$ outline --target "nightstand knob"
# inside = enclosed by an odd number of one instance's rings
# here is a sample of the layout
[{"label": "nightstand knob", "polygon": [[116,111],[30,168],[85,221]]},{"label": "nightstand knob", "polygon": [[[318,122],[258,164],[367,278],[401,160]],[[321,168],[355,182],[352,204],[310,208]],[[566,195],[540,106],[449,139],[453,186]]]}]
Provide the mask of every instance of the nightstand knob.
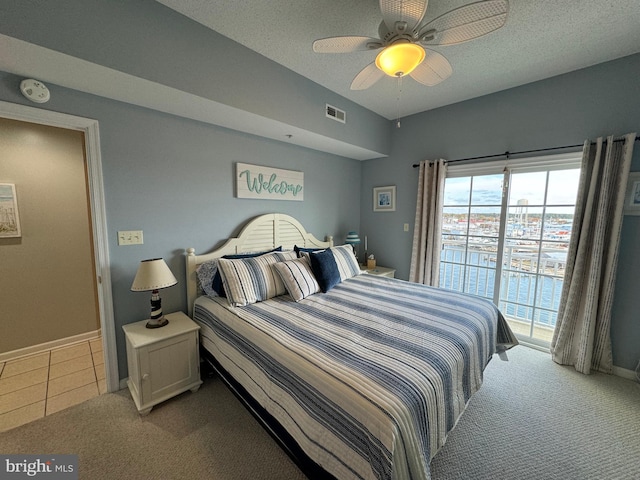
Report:
[{"label": "nightstand knob", "polygon": [[149,374],[147,373],[146,373],[142,376],[142,380],[144,381],[148,379],[149,378]]}]

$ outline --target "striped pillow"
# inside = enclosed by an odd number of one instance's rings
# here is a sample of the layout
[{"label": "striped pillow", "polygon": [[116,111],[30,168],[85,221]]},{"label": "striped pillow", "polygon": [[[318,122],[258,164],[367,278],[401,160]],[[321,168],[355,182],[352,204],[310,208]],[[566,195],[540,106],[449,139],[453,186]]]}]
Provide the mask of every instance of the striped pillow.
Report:
[{"label": "striped pillow", "polygon": [[354,276],[359,275],[361,271],[354,253],[352,246],[347,244],[342,246],[332,247],[330,249],[334,255],[334,256],[340,275],[341,282]]},{"label": "striped pillow", "polygon": [[277,262],[296,259],[296,254],[293,250],[286,252],[274,252],[251,258],[229,259],[220,258],[218,264],[228,301],[233,306],[244,306],[271,298],[276,296],[285,294],[286,290],[281,278],[270,266]]},{"label": "striped pillow", "polygon": [[[225,255],[221,258],[230,259],[247,258],[260,256],[261,255],[277,251],[282,251],[282,247],[280,246],[271,250],[260,252],[249,252],[237,254],[233,254]],[[226,293],[223,286],[221,275],[217,270],[213,276],[211,289],[219,296],[226,297]]]},{"label": "striped pillow", "polygon": [[298,302],[308,296],[320,291],[319,285],[311,269],[310,261],[306,256],[295,260],[280,262],[272,264],[272,268],[279,274],[287,291],[294,301]]}]

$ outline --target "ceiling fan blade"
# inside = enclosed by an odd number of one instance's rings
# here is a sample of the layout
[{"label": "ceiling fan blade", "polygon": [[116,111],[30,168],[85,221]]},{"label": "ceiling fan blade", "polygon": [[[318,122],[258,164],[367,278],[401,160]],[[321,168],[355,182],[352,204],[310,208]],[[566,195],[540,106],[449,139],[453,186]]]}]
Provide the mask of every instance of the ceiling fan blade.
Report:
[{"label": "ceiling fan blade", "polygon": [[425,45],[450,45],[462,43],[485,35],[503,26],[506,21],[509,5],[508,0],[489,0],[474,3],[449,11],[420,28],[418,38],[422,38],[419,42]]},{"label": "ceiling fan blade", "polygon": [[413,79],[427,86],[433,86],[441,82],[447,78],[452,74],[452,68],[449,62],[444,56],[439,53],[429,49],[426,49],[426,57],[424,61],[409,74]]},{"label": "ceiling fan blade", "polygon": [[387,27],[391,31],[396,31],[396,22],[406,22],[406,31],[409,32],[415,28],[422,20],[425,14],[429,0],[380,0],[379,2],[383,20]]},{"label": "ceiling fan blade", "polygon": [[317,53],[346,53],[365,50],[372,50],[383,47],[380,40],[372,37],[360,36],[340,36],[338,37],[332,37],[316,40],[313,44],[313,51]]},{"label": "ceiling fan blade", "polygon": [[374,84],[383,77],[385,76],[385,73],[380,70],[375,64],[375,62],[368,65],[356,75],[350,87],[351,90],[363,90],[368,88]]}]

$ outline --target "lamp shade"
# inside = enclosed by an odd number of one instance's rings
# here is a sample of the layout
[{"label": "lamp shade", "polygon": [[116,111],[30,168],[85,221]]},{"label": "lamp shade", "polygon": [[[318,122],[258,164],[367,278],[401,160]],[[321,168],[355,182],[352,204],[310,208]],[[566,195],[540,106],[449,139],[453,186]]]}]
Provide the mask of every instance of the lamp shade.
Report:
[{"label": "lamp shade", "polygon": [[141,261],[132,285],[130,291],[152,291],[172,286],[178,283],[168,266],[162,258],[155,258]]},{"label": "lamp shade", "polygon": [[356,231],[349,231],[346,238],[344,243],[351,244],[360,244],[361,241]]},{"label": "lamp shade", "polygon": [[425,51],[420,45],[409,43],[396,43],[387,47],[380,52],[376,58],[375,63],[377,67],[389,76],[398,77],[404,76],[412,72],[425,58]]}]

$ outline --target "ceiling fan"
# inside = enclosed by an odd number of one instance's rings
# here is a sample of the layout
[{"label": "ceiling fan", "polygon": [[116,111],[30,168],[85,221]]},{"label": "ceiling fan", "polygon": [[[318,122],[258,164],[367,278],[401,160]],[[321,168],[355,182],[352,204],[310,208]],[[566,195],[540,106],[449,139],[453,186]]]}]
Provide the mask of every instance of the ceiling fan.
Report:
[{"label": "ceiling fan", "polygon": [[374,61],[358,73],[351,84],[351,90],[365,90],[386,75],[399,78],[408,75],[418,82],[428,86],[436,85],[450,76],[452,71],[449,61],[441,54],[424,46],[441,46],[459,44],[482,36],[503,26],[506,20],[509,5],[507,0],[490,0],[480,1],[454,9],[427,23],[423,23],[429,0],[380,0],[380,8],[383,18],[378,30],[379,38],[363,36],[343,36],[320,39],[313,42],[313,51],[319,53],[346,53],[367,50],[382,50]]}]

